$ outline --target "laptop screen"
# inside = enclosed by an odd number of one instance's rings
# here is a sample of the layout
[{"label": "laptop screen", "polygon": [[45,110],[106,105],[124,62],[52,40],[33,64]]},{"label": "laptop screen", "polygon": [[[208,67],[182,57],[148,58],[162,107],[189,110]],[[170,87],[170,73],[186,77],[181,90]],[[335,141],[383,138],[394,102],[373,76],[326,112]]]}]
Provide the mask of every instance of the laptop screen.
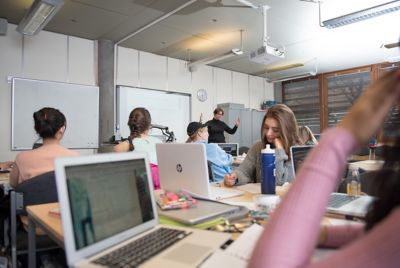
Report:
[{"label": "laptop screen", "polygon": [[233,156],[238,156],[238,143],[218,143],[218,146],[222,149],[227,153]]},{"label": "laptop screen", "polygon": [[290,150],[291,151],[291,155],[292,165],[294,170],[294,174],[297,174],[298,170],[299,170],[301,165],[304,161],[307,155],[311,149],[315,146],[292,146]]},{"label": "laptop screen", "polygon": [[154,219],[155,217],[152,205],[151,193],[148,182],[145,163],[143,158],[118,161],[66,166],[65,171],[72,221],[72,228],[75,239],[75,243],[76,249],[81,249]]}]

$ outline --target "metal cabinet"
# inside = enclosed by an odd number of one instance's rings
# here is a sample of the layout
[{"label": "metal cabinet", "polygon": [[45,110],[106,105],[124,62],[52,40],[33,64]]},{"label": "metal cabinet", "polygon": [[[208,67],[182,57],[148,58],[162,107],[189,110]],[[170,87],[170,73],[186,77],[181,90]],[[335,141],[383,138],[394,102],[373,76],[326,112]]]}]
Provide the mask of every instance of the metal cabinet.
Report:
[{"label": "metal cabinet", "polygon": [[253,144],[260,139],[260,133],[262,120],[265,113],[265,111],[245,108],[243,104],[229,103],[223,103],[216,106],[224,110],[224,115],[223,119],[225,123],[232,127],[234,126],[236,118],[240,117],[241,121],[240,125],[238,129],[234,135],[231,135],[225,132],[226,143],[239,143],[239,148],[244,146],[249,147]]}]

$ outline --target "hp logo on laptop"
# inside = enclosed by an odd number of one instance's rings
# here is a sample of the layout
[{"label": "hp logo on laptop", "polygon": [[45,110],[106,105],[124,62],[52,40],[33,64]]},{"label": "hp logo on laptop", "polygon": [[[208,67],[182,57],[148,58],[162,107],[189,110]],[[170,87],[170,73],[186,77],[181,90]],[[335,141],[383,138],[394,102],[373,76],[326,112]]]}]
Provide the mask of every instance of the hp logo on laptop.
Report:
[{"label": "hp logo on laptop", "polygon": [[183,169],[181,164],[177,164],[176,166],[176,170],[180,173],[182,172],[182,168]]}]

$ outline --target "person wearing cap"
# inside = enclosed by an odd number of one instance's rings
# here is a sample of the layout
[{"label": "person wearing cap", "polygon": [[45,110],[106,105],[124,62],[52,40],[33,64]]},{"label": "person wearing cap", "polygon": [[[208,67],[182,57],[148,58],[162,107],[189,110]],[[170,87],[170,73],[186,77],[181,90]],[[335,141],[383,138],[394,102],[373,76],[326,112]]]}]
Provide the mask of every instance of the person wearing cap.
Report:
[{"label": "person wearing cap", "polygon": [[190,122],[187,128],[187,135],[189,136],[186,142],[189,143],[191,142],[204,144],[206,151],[207,159],[211,164],[211,168],[213,175],[214,181],[218,182],[223,181],[224,175],[231,172],[232,168],[231,168],[233,160],[231,155],[222,150],[217,144],[213,143],[208,143],[208,138],[209,136],[206,124],[203,124],[199,122]]},{"label": "person wearing cap", "polygon": [[[237,130],[240,123],[240,118],[238,117],[236,118],[234,127],[230,128],[226,123],[221,120],[224,114],[224,110],[218,107],[213,111],[214,115],[213,119],[209,120],[204,124],[208,127],[209,137],[208,142],[211,143],[226,143],[225,137],[224,134],[225,131],[230,134],[233,135]],[[201,117],[202,119],[202,114]]]}]

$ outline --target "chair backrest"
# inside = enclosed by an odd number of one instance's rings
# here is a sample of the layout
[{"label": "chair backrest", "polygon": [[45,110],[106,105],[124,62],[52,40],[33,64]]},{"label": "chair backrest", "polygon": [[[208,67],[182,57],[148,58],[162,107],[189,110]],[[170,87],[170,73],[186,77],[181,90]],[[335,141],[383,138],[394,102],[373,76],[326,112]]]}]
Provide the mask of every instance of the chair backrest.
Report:
[{"label": "chair backrest", "polygon": [[211,163],[208,159],[207,161],[207,165],[208,169],[209,179],[210,182],[214,182],[214,178],[212,168],[212,161]]},{"label": "chair backrest", "polygon": [[31,205],[42,204],[54,202],[58,202],[58,198],[55,177],[55,172],[51,171],[37,176],[23,182],[15,187],[14,191],[18,192],[23,194],[23,207]]},{"label": "chair backrest", "polygon": [[246,155],[249,149],[249,147],[243,146],[239,148],[239,153],[238,151],[239,155],[242,155],[244,153],[246,153]]}]

